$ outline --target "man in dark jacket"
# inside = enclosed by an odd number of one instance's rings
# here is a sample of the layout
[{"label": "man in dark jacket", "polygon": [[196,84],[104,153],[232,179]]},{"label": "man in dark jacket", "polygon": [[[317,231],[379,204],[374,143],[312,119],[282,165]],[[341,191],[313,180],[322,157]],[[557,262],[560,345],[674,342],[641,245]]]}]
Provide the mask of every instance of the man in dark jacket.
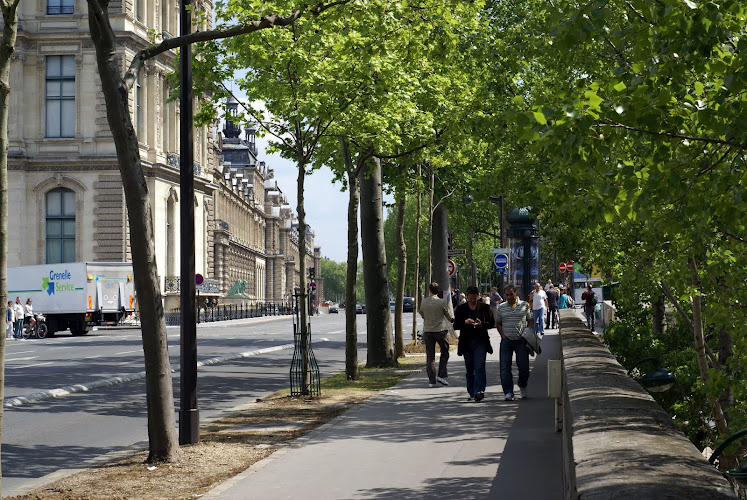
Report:
[{"label": "man in dark jacket", "polygon": [[478,402],[483,399],[487,382],[486,371],[486,355],[493,352],[489,337],[488,330],[494,326],[494,321],[489,305],[479,301],[480,293],[477,287],[471,285],[466,291],[467,302],[457,307],[455,314],[454,329],[460,331],[457,354],[465,358],[466,382],[469,399]]},{"label": "man in dark jacket", "polygon": [[552,284],[547,292],[546,290],[548,306],[547,323],[547,328],[556,328],[558,321],[558,304],[559,292]]},{"label": "man in dark jacket", "polygon": [[592,284],[588,283],[587,286],[587,290],[582,294],[581,299],[585,301],[584,307],[584,311],[586,316],[588,328],[593,332],[594,332],[595,309],[598,301],[596,294],[593,290]]}]

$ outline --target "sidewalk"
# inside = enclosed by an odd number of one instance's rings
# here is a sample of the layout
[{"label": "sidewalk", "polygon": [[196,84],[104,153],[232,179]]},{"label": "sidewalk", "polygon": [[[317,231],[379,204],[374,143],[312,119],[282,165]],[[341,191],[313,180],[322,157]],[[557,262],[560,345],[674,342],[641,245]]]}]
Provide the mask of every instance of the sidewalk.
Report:
[{"label": "sidewalk", "polygon": [[[452,352],[449,364],[451,386],[430,388],[424,372],[410,376],[397,385],[328,423],[207,493],[203,499],[246,499],[314,498],[335,499],[364,498],[384,499],[441,498],[482,499],[562,499],[561,434],[553,431],[554,403],[547,395],[547,359],[559,359],[560,346],[557,330],[552,330],[543,338],[543,354],[530,359],[531,371],[527,399],[504,403],[499,381],[498,349],[499,339],[496,333],[492,339],[495,353],[487,358],[488,387],[485,400],[480,403],[467,402],[463,359]],[[514,382],[518,378],[514,363]]]}]

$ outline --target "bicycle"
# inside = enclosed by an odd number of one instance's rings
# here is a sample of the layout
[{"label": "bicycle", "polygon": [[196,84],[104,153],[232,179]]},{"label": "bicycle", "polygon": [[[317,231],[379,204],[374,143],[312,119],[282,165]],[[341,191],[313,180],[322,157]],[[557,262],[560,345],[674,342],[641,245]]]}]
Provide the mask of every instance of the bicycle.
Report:
[{"label": "bicycle", "polygon": [[22,334],[22,338],[27,339],[31,337],[42,339],[46,337],[48,330],[44,316],[40,314],[34,314],[35,324],[33,328],[31,326],[31,322],[25,323],[24,324],[21,334]]}]

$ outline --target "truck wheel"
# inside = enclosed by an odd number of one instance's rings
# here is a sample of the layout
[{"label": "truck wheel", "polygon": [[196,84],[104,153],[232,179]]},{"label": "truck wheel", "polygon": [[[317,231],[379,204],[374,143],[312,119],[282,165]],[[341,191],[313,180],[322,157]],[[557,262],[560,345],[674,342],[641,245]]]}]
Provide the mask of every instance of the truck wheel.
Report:
[{"label": "truck wheel", "polygon": [[70,326],[70,330],[73,336],[81,336],[86,335],[89,331],[90,327],[83,321],[79,321],[71,324]]},{"label": "truck wheel", "polygon": [[47,336],[47,332],[48,332],[46,324],[42,323],[37,324],[37,329],[36,334],[38,339],[43,339]]}]

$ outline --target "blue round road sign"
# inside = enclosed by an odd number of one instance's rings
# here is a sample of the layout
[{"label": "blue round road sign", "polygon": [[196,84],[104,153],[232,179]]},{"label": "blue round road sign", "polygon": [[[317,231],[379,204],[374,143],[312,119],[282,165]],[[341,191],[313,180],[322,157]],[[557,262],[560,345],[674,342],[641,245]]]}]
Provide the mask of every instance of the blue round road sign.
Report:
[{"label": "blue round road sign", "polygon": [[203,284],[204,280],[203,275],[199,274],[195,274],[195,284],[198,285],[198,286]]},{"label": "blue round road sign", "polygon": [[496,254],[494,258],[494,262],[496,269],[503,269],[507,267],[508,263],[508,256],[505,254]]}]

